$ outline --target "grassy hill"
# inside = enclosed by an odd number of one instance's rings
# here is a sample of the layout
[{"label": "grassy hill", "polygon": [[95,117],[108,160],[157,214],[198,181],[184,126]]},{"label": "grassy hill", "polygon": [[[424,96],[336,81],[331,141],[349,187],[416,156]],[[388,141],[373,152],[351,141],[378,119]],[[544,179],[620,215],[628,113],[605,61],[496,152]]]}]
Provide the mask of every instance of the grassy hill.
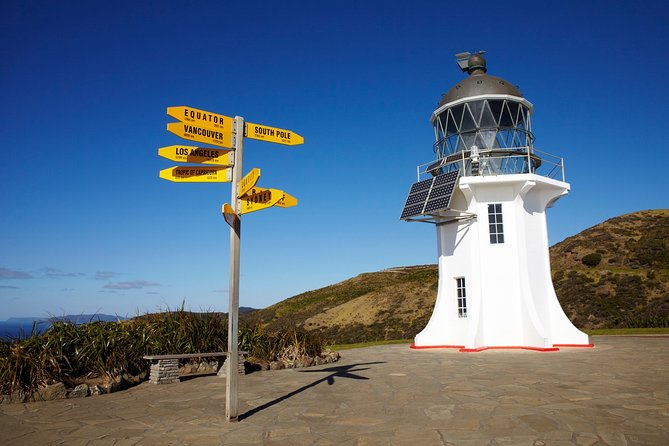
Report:
[{"label": "grassy hill", "polygon": [[588,229],[553,246],[550,250],[554,286],[565,312],[577,326],[585,328],[611,328],[669,326],[669,209],[642,211],[616,217]]},{"label": "grassy hill", "polygon": [[298,295],[244,316],[246,320],[252,323],[259,323],[271,329],[277,329],[287,324],[295,324],[322,334],[325,340],[340,343],[356,342],[370,340],[399,339],[412,337],[426,325],[436,298],[438,274],[436,265],[429,265],[388,269],[373,273],[364,273],[340,283]]},{"label": "grassy hill", "polygon": [[[550,248],[553,279],[558,297],[567,314],[577,326],[583,329],[650,326],[669,326],[669,209],[638,212],[617,217],[570,237]],[[245,320],[273,329],[288,325],[298,325],[321,334],[327,342],[343,343],[393,339],[411,338],[425,326],[431,314],[436,299],[438,275],[436,264],[410,267],[399,267],[372,273],[365,273],[342,282],[295,296],[264,309],[243,316]]]}]

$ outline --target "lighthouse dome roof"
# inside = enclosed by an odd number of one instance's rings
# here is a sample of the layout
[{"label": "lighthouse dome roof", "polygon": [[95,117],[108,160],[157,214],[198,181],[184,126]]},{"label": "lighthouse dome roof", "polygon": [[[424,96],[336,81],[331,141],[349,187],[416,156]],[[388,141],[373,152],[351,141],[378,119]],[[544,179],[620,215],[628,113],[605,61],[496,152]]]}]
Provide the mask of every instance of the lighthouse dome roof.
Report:
[{"label": "lighthouse dome roof", "polygon": [[522,93],[514,86],[507,81],[499,77],[488,75],[484,73],[471,74],[453,87],[443,95],[438,105],[438,108],[444,105],[464,98],[483,95],[498,94],[515,96],[523,98]]},{"label": "lighthouse dome roof", "polygon": [[444,105],[449,103],[470,97],[485,95],[508,95],[523,98],[522,94],[517,87],[502,78],[486,74],[487,70],[486,61],[482,54],[483,52],[473,54],[467,53],[462,53],[455,56],[462,71],[466,72],[470,75],[458,83],[443,95],[438,105],[438,109]]}]

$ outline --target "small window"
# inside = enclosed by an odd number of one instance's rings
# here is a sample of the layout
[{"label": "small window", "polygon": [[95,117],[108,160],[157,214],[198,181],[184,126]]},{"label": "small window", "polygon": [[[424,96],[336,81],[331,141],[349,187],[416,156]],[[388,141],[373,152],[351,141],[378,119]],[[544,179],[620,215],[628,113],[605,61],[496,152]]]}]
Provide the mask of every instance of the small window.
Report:
[{"label": "small window", "polygon": [[490,235],[490,244],[499,244],[504,243],[503,225],[502,214],[502,205],[499,203],[495,204],[489,204],[488,207],[489,227]]},{"label": "small window", "polygon": [[464,277],[460,277],[456,279],[457,304],[458,306],[458,318],[467,318],[466,292],[465,279]]}]

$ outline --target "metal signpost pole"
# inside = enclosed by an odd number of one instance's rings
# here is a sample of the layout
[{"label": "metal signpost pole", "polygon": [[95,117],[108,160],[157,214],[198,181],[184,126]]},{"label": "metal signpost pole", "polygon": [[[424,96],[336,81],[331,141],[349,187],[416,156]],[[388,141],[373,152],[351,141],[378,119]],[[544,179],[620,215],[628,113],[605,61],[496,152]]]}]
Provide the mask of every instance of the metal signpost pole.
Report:
[{"label": "metal signpost pole", "polygon": [[[238,413],[238,322],[240,267],[240,246],[241,218],[236,218],[230,232],[230,256],[228,326],[228,355],[226,363],[226,420],[231,421],[237,421]],[[236,115],[234,123],[234,153],[235,160],[232,174],[231,201],[231,206],[235,214],[240,215],[238,192],[238,184],[243,175],[242,170],[243,141],[244,137],[244,118]]]},{"label": "metal signpost pole", "polygon": [[242,170],[243,144],[245,137],[289,146],[303,144],[304,138],[290,130],[245,122],[244,118],[239,116],[233,118],[186,106],[167,107],[167,114],[180,122],[167,123],[167,130],[184,139],[211,144],[218,148],[177,145],[158,148],[159,156],[179,162],[209,164],[211,166],[179,166],[161,170],[159,176],[163,179],[175,182],[231,182],[231,204],[223,203],[222,210],[224,219],[230,226],[230,258],[228,324],[228,355],[226,363],[226,420],[238,421],[238,409],[239,353],[238,346],[241,215],[275,206],[285,208],[298,205],[297,199],[281,190],[255,187],[260,175],[260,169],[254,167],[245,178]]},{"label": "metal signpost pole", "polygon": [[260,175],[260,169],[254,167],[245,178],[242,170],[243,144],[245,137],[289,146],[303,144],[304,138],[290,130],[245,122],[244,118],[239,116],[233,118],[186,106],[167,107],[167,114],[180,122],[167,123],[167,130],[184,139],[214,145],[218,148],[177,145],[158,148],[159,156],[179,162],[206,164],[211,166],[179,166],[161,170],[159,176],[163,179],[175,182],[231,182],[231,204],[223,203],[222,210],[224,219],[230,226],[230,260],[228,322],[228,355],[226,363],[226,421],[238,421],[238,409],[239,354],[238,347],[241,215],[275,206],[283,208],[297,206],[297,199],[281,190],[255,187]]}]

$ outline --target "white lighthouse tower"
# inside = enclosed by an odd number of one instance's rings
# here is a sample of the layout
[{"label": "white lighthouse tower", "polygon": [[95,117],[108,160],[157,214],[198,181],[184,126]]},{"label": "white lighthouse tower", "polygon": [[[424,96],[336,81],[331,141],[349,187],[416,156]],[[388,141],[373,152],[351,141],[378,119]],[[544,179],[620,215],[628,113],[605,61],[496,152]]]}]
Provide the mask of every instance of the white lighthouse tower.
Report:
[{"label": "white lighthouse tower", "polygon": [[463,53],[456,56],[459,66],[469,76],[445,93],[431,117],[436,139],[434,147],[437,160],[418,167],[418,182],[412,186],[400,219],[436,224],[439,277],[438,294],[432,316],[427,325],[415,338],[412,348],[458,348],[462,351],[479,351],[491,348],[520,348],[553,352],[562,346],[590,347],[588,336],[576,328],[563,312],[555,293],[551,278],[545,210],[569,191],[570,185],[565,182],[563,159],[535,150],[530,118],[533,106],[513,85],[503,79],[486,74],[486,63],[481,53]]}]

